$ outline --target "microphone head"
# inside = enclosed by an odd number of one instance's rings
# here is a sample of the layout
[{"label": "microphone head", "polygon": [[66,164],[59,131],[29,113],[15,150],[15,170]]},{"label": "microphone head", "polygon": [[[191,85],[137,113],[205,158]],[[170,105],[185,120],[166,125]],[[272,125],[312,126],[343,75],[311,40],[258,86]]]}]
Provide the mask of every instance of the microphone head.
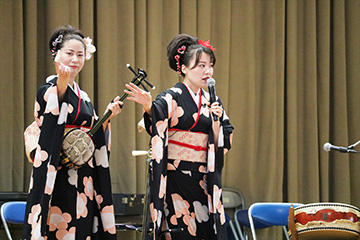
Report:
[{"label": "microphone head", "polygon": [[210,85],[214,86],[216,82],[215,79],[211,78],[210,78],[208,79],[207,80],[207,86],[212,86]]},{"label": "microphone head", "polygon": [[331,150],[331,146],[333,146],[328,142],[323,145],[323,149],[328,152]]}]

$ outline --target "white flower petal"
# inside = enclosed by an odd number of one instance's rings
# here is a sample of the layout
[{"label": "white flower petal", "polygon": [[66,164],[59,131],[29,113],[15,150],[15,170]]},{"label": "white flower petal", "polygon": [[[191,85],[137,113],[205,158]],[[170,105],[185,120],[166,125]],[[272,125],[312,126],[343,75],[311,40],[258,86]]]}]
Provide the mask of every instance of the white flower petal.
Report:
[{"label": "white flower petal", "polygon": [[55,62],[60,63],[61,57],[61,50],[58,50],[56,56],[54,60]]},{"label": "white flower petal", "polygon": [[66,122],[68,111],[67,112],[68,107],[67,103],[63,102],[61,108],[57,124],[60,125],[64,124]]}]

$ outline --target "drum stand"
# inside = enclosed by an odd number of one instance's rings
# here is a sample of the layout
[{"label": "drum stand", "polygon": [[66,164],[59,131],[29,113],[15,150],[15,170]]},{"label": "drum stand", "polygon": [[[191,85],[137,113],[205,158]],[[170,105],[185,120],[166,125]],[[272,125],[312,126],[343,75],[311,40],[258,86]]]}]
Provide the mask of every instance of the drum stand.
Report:
[{"label": "drum stand", "polygon": [[[151,146],[148,151],[142,150],[144,151],[135,151],[137,150],[132,151],[132,155],[134,156],[147,155],[146,162],[146,186],[144,199],[143,216],[142,223],[142,227],[135,229],[138,231],[142,233],[142,240],[152,240],[151,233],[155,230],[151,228],[150,225],[151,224],[150,217],[149,204],[150,206],[150,178],[151,174],[150,171],[150,167],[152,152]],[[181,232],[185,230],[182,228],[178,228],[174,229],[169,229],[161,231],[159,238],[160,240],[163,236],[165,240],[165,233],[170,233]]]}]

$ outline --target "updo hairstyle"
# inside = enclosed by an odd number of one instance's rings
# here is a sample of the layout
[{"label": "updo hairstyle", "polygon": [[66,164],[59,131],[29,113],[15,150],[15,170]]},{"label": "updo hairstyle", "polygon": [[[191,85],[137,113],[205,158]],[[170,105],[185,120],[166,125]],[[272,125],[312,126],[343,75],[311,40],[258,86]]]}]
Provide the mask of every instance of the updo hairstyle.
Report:
[{"label": "updo hairstyle", "polygon": [[[195,64],[190,68],[194,68],[200,60],[201,53],[206,53],[210,56],[210,60],[215,66],[216,59],[213,51],[209,48],[199,44],[198,42],[198,38],[187,34],[179,34],[168,44],[167,51],[167,55],[170,68],[182,75],[181,76],[185,76],[181,69],[182,63],[188,68],[193,57],[195,57]],[[178,67],[176,58],[178,54],[179,62],[179,69]]]},{"label": "updo hairstyle", "polygon": [[65,42],[69,40],[74,39],[78,40],[83,43],[85,50],[86,46],[84,40],[84,36],[82,32],[80,30],[75,28],[70,25],[65,25],[67,26],[60,27],[55,30],[51,37],[49,41],[49,48],[54,58],[58,50],[60,50],[63,46]]}]

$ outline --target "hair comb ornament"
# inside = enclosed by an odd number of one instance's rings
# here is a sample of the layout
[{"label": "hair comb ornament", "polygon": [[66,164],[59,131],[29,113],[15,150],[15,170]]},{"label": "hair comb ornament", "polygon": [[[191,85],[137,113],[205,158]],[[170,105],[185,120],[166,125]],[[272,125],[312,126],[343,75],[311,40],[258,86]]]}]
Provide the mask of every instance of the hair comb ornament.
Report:
[{"label": "hair comb ornament", "polygon": [[180,46],[182,47],[178,48],[177,52],[181,54],[185,54],[184,53],[186,49],[186,46]]},{"label": "hair comb ornament", "polygon": [[63,35],[61,33],[52,43],[53,48],[51,50],[54,62],[55,61],[60,59],[56,59],[56,56],[59,55],[57,51],[56,53],[56,50],[57,44],[62,43],[63,39]]},{"label": "hair comb ornament", "polygon": [[56,47],[58,43],[61,43],[63,39],[63,35],[61,34],[53,41],[52,45],[55,47]]},{"label": "hair comb ornament", "polygon": [[208,48],[212,50],[213,51],[217,50],[215,49],[217,48],[213,48],[210,44],[210,40],[206,41],[198,40],[198,42],[199,44]]},{"label": "hair comb ornament", "polygon": [[184,54],[186,50],[186,46],[182,45],[184,46],[182,46],[176,50],[178,51],[176,52],[180,53],[176,55],[173,57],[176,59],[177,71],[180,76],[181,74],[180,60],[180,56],[179,54],[183,55]]}]

